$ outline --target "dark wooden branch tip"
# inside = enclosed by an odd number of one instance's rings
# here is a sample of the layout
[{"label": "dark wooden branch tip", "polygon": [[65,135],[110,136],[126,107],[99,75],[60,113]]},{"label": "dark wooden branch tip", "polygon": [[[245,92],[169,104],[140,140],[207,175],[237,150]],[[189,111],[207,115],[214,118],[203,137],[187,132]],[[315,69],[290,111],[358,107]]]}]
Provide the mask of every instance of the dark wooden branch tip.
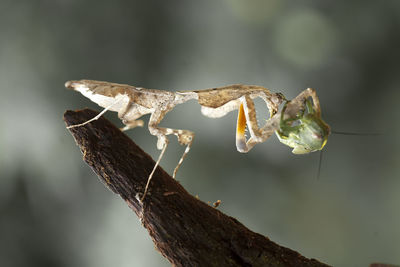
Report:
[{"label": "dark wooden branch tip", "polygon": [[[69,129],[83,154],[83,159],[93,170],[104,184],[112,191],[121,196],[140,219],[152,238],[157,249],[175,266],[328,266],[313,259],[308,259],[294,251],[278,245],[262,235],[252,232],[235,219],[206,204],[192,196],[160,167],[156,171],[150,185],[148,193],[142,204],[139,199],[144,190],[147,179],[155,163],[151,157],[147,154],[122,132],[108,121],[102,117],[84,126]],[[97,112],[87,109],[80,111],[67,111],[64,115],[64,119],[67,125],[79,124],[96,116]]]}]

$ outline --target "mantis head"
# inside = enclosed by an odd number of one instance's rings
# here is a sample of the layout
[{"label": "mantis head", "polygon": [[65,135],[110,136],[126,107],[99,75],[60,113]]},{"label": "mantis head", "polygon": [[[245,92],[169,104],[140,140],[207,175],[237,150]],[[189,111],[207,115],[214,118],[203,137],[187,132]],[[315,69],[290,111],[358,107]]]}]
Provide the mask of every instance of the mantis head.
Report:
[{"label": "mantis head", "polygon": [[284,114],[288,103],[286,103],[281,112],[280,129],[276,133],[281,143],[293,148],[292,153],[297,154],[305,154],[319,150],[322,150],[327,142],[328,137],[330,133],[330,127],[321,119],[320,110],[315,110],[310,100],[306,100],[307,113],[305,112],[305,108],[298,112],[294,118],[288,118],[284,119]]}]

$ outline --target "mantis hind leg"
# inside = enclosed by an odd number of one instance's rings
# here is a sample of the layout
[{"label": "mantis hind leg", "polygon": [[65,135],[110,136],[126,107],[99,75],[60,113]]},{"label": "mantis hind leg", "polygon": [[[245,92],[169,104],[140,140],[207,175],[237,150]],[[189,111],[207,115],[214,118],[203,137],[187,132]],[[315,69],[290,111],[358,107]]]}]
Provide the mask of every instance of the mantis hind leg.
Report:
[{"label": "mantis hind leg", "polygon": [[168,145],[169,141],[167,135],[173,134],[177,136],[178,142],[182,145],[186,145],[186,148],[177,165],[174,170],[173,174],[173,178],[175,178],[176,174],[184,159],[188,153],[192,144],[195,135],[193,132],[186,130],[166,128],[164,127],[158,127],[158,125],[169,110],[165,110],[163,111],[157,111],[153,112],[150,118],[148,127],[151,134],[158,137],[157,147],[161,152],[157,161],[148,179],[142,199],[143,200],[148,190],[149,185],[152,177],[162,158]]},{"label": "mantis hind leg", "polygon": [[165,142],[161,152],[148,178],[143,195],[141,199],[141,201],[143,201],[147,193],[149,185],[154,173],[158,166],[165,152],[169,142],[168,139],[165,139]]}]

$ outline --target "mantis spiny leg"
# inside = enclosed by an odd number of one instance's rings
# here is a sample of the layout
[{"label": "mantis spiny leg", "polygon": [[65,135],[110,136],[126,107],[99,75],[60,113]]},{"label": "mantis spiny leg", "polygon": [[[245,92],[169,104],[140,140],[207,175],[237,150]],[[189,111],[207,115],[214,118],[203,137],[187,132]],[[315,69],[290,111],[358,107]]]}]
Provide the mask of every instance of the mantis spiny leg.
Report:
[{"label": "mantis spiny leg", "polygon": [[244,112],[246,119],[247,127],[252,138],[256,140],[260,139],[261,141],[261,134],[258,125],[255,107],[254,102],[250,97],[250,96],[246,95],[241,98],[244,111]]},{"label": "mantis spiny leg", "polygon": [[237,126],[236,133],[236,146],[238,151],[244,153],[248,151],[248,149],[246,145],[246,138],[245,134],[246,124],[246,119],[244,111],[243,104],[240,104],[240,106],[238,112]]},{"label": "mantis spiny leg", "polygon": [[143,195],[141,199],[142,203],[147,193],[148,189],[151,179],[152,178],[154,173],[160,162],[165,152],[169,142],[168,139],[165,139],[164,145],[160,154],[157,160],[155,165],[154,165],[153,169],[148,178]]},{"label": "mantis spiny leg", "polygon": [[[256,144],[265,141],[266,138],[263,137],[257,122],[256,113],[254,103],[250,96],[246,95],[246,96],[241,97],[241,103],[239,107],[237,124],[236,141],[237,150],[242,153],[246,153]],[[246,125],[249,130],[250,134],[250,139],[246,141],[245,131]]]},{"label": "mantis spiny leg", "polygon": [[289,102],[291,102],[290,105],[297,105],[298,107],[302,107],[308,98],[311,97],[313,101],[314,111],[318,117],[321,115],[321,111],[319,99],[317,95],[315,90],[311,88],[308,88],[302,92],[296,97],[292,100]]},{"label": "mantis spiny leg", "polygon": [[175,178],[177,172],[183,161],[190,149],[190,147],[194,139],[194,133],[188,130],[175,129],[160,127],[158,125],[168,111],[173,108],[172,106],[169,110],[158,111],[153,112],[150,118],[148,127],[151,134],[157,136],[158,138],[157,144],[157,148],[162,150],[158,159],[148,179],[142,200],[143,200],[147,192],[150,181],[153,175],[163,156],[169,142],[166,136],[172,134],[177,135],[178,141],[181,145],[186,145],[186,148],[177,165],[174,170],[173,174],[173,178]]}]

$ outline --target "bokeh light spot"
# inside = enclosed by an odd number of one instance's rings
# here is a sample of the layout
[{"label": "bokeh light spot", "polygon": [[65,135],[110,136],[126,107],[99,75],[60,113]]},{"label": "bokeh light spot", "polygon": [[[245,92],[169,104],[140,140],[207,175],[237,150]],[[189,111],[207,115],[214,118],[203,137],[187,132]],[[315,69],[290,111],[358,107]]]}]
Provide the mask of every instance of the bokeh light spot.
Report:
[{"label": "bokeh light spot", "polygon": [[300,10],[291,15],[284,16],[281,23],[277,26],[276,30],[275,41],[277,53],[288,62],[299,67],[316,67],[321,65],[327,57],[331,55],[337,44],[337,39],[336,32],[334,28],[327,18],[312,10]]}]

